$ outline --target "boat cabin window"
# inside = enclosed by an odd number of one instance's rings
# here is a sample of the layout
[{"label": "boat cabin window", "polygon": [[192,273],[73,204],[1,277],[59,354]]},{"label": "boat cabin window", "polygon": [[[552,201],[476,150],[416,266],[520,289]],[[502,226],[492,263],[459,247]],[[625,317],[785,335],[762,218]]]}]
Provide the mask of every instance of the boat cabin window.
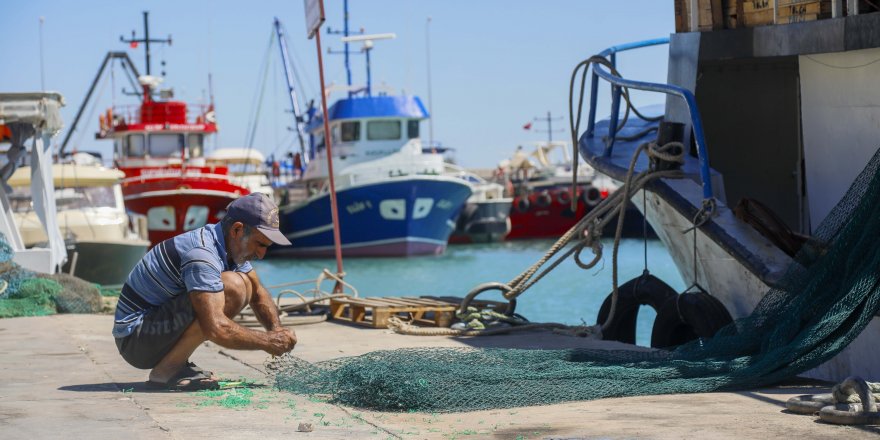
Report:
[{"label": "boat cabin window", "polygon": [[187,138],[187,145],[188,149],[189,157],[194,158],[203,156],[203,140],[204,138],[202,134],[189,134]]},{"label": "boat cabin window", "polygon": [[341,138],[342,142],[351,142],[360,140],[360,124],[359,120],[354,122],[343,122],[341,125]]},{"label": "boat cabin window", "polygon": [[[117,208],[117,202],[113,186],[101,186],[97,187],[78,187],[56,188],[54,192],[54,196],[56,203],[57,211],[79,210],[101,208]],[[14,212],[25,213],[33,211],[31,191],[30,187],[15,187],[10,195],[10,202]]]},{"label": "boat cabin window", "polygon": [[178,156],[183,149],[184,139],[184,135],[182,134],[160,133],[162,134],[151,134],[149,138],[149,154],[153,157],[165,157]]},{"label": "boat cabin window", "polygon": [[159,206],[150,208],[147,213],[148,229],[155,231],[172,231],[176,230],[175,209],[171,206]]},{"label": "boat cabin window", "polygon": [[123,142],[123,155],[130,157],[144,157],[146,152],[145,143],[145,138],[144,134],[132,134],[127,136]]},{"label": "boat cabin window", "polygon": [[419,129],[419,120],[414,119],[407,122],[407,139],[415,139],[420,137]]},{"label": "boat cabin window", "polygon": [[185,216],[183,228],[186,232],[203,226],[207,223],[209,209],[205,206],[197,205],[192,205],[187,210]]},{"label": "boat cabin window", "polygon": [[336,125],[332,125],[330,129],[332,143],[335,145],[339,143],[340,141],[340,127],[337,123]]},{"label": "boat cabin window", "polygon": [[383,121],[369,121],[367,124],[367,140],[397,140],[401,138],[401,122],[398,120],[385,120]]}]

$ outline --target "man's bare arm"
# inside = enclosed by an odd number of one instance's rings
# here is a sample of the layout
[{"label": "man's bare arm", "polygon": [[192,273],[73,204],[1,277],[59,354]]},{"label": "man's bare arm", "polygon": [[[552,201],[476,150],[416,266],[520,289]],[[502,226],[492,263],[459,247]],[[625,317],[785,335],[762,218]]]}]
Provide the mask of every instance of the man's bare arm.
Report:
[{"label": "man's bare arm", "polygon": [[259,322],[269,331],[278,330],[282,328],[279,317],[279,312],[268,291],[261,283],[255,269],[246,273],[253,287],[253,295],[250,302],[250,306]]},{"label": "man's bare arm", "polygon": [[274,355],[279,355],[292,350],[296,342],[295,334],[286,329],[282,328],[265,332],[249,329],[236,323],[224,314],[225,296],[223,292],[207,292],[195,291],[190,293],[191,299],[197,320],[204,336],[209,340],[229,349],[262,350]]}]

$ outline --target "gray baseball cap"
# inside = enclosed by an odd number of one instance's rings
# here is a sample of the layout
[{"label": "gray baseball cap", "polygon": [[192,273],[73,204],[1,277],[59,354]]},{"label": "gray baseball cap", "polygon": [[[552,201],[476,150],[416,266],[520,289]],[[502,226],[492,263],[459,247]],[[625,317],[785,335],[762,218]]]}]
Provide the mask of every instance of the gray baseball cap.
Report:
[{"label": "gray baseball cap", "polygon": [[264,193],[254,192],[246,196],[240,197],[229,204],[226,209],[226,216],[257,229],[273,242],[280,245],[291,245],[291,242],[283,235],[279,229],[279,210],[276,204]]}]

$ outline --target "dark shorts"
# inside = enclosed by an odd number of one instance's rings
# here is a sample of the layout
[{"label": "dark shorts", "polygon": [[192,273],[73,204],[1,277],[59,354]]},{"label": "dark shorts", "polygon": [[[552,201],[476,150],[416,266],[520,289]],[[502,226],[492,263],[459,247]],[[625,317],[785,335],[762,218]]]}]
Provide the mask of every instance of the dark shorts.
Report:
[{"label": "dark shorts", "polygon": [[144,317],[141,325],[130,335],[123,338],[117,338],[116,342],[119,352],[128,363],[137,368],[144,369],[151,369],[161,361],[177,342],[183,333],[194,320],[195,316],[189,294],[183,294],[147,312]]}]

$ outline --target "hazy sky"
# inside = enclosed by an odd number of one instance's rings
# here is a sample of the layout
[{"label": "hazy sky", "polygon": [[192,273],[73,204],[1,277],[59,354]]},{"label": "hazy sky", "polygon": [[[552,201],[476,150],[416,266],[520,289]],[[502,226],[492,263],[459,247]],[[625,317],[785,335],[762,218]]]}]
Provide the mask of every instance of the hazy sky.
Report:
[{"label": "hazy sky", "polygon": [[[466,167],[492,167],[520,146],[547,139],[546,125],[535,121],[531,131],[522,130],[524,124],[549,112],[564,119],[554,121],[554,128],[567,128],[569,83],[575,64],[609,46],[670,35],[674,27],[672,2],[652,0],[549,0],[545,1],[497,0],[349,0],[350,29],[364,28],[367,33],[397,33],[394,40],[378,41],[371,54],[373,83],[419,95],[428,107],[426,35],[430,36],[430,51],[434,139],[456,150],[455,159]],[[287,28],[295,67],[303,83],[298,85],[301,103],[320,98],[314,40],[306,40],[303,1],[115,0],[111,1],[11,0],[5,3],[0,14],[0,52],[4,61],[0,74],[0,93],[41,90],[39,17],[44,17],[42,52],[46,90],[61,91],[67,103],[62,116],[69,127],[107,51],[127,50],[141,72],[145,71],[143,45],[134,50],[119,41],[119,36],[143,35],[143,10],[150,11],[150,38],[172,36],[173,46],[152,47],[153,73],[159,73],[165,60],[166,86],[173,87],[177,98],[194,103],[207,101],[209,72],[213,77],[213,90],[220,132],[215,142],[218,147],[244,147],[248,124],[254,119],[262,66],[272,32],[272,19],[277,16]],[[265,153],[288,151],[294,142],[286,128],[292,124],[277,47],[273,46],[254,147]],[[127,83],[118,69],[115,78],[106,74],[93,109],[88,107],[69,146],[111,154],[108,141],[96,141],[97,115],[111,105],[135,104],[135,100],[120,91]],[[663,47],[620,55],[619,70],[629,78],[665,82],[667,48]],[[342,55],[324,55],[327,83],[345,84]],[[325,0],[326,28],[342,29],[342,0]],[[364,56],[356,52],[352,57],[353,83],[365,83]],[[340,36],[322,34],[322,47],[341,51]],[[634,95],[638,105],[663,102],[657,95]],[[599,115],[608,115],[607,90],[602,89]],[[428,140],[428,122],[422,124],[423,140]],[[567,132],[554,132],[554,139],[569,138]]]}]

